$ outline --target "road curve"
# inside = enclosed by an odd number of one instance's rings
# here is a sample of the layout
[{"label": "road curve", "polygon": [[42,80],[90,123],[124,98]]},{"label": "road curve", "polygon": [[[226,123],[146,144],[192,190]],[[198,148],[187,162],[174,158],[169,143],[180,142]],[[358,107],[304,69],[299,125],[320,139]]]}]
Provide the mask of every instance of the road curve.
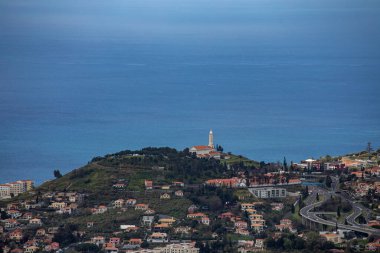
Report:
[{"label": "road curve", "polygon": [[[320,206],[324,201],[315,202],[316,197],[316,193],[314,192],[308,197],[312,199],[313,199],[312,203],[304,207],[300,210],[300,214],[303,218],[316,223],[329,226],[336,226],[341,229],[345,229],[364,233],[368,234],[372,234],[378,236],[380,236],[380,230],[371,228],[358,224],[353,219],[360,215],[361,211],[356,205],[352,205],[354,206],[354,211],[350,218],[351,225],[345,225],[326,220],[319,217],[314,213],[310,211],[314,209],[314,207]],[[325,190],[319,189],[323,192]],[[358,212],[359,210],[359,214],[358,216]]]}]

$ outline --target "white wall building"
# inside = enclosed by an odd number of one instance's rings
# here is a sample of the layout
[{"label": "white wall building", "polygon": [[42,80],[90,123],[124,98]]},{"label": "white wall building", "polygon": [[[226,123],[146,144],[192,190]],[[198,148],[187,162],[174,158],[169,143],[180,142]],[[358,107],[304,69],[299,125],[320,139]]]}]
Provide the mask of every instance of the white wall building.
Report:
[{"label": "white wall building", "polygon": [[4,199],[9,198],[11,197],[10,192],[10,186],[5,184],[1,184],[0,187],[0,199]]},{"label": "white wall building", "polygon": [[193,243],[181,243],[179,244],[172,244],[168,245],[161,249],[160,253],[199,253],[199,248],[195,248]]},{"label": "white wall building", "polygon": [[287,192],[286,189],[282,188],[269,187],[265,187],[263,188],[250,188],[249,191],[254,195],[259,198],[282,198],[287,196]]}]

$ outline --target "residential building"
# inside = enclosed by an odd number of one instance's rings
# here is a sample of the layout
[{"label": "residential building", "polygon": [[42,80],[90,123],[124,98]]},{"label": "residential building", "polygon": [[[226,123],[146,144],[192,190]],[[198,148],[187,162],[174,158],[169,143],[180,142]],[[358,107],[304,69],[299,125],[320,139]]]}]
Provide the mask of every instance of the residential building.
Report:
[{"label": "residential building", "polygon": [[282,203],[271,203],[272,210],[275,211],[280,211],[284,208],[284,204]]},{"label": "residential building", "polygon": [[100,214],[104,213],[108,210],[107,206],[103,205],[98,205],[100,206],[91,209],[92,214]]},{"label": "residential building", "polygon": [[148,209],[148,204],[136,204],[135,206],[135,210],[144,210],[144,211]]},{"label": "residential building", "polygon": [[218,217],[218,218],[223,219],[231,219],[236,216],[231,212],[227,212],[220,214]]},{"label": "residential building", "polygon": [[205,155],[209,155],[210,153],[214,151],[214,148],[210,147],[211,146],[201,145],[197,145],[199,146],[194,146],[189,149],[189,152],[192,153],[196,154],[199,157],[201,157]]},{"label": "residential building", "polygon": [[183,191],[182,190],[179,190],[175,191],[175,196],[179,197],[183,197],[184,195]]},{"label": "residential building", "polygon": [[151,226],[153,224],[154,220],[155,217],[153,216],[143,216],[142,219],[142,224],[145,226]]},{"label": "residential building", "polygon": [[96,236],[92,238],[91,239],[91,243],[95,244],[99,246],[105,244],[105,238],[102,236]]},{"label": "residential building", "polygon": [[251,228],[256,232],[262,232],[264,229],[264,225],[262,224],[251,224]]},{"label": "residential building", "polygon": [[184,183],[180,181],[174,181],[173,184],[173,186],[178,187],[184,187]]},{"label": "residential building", "polygon": [[12,240],[20,241],[23,238],[23,234],[21,229],[17,229],[9,233],[9,238]]},{"label": "residential building", "polygon": [[36,231],[36,236],[41,237],[41,236],[45,236],[46,232],[44,228],[41,228]]},{"label": "residential building", "polygon": [[36,252],[40,250],[39,247],[35,246],[29,246],[31,247],[27,247],[24,252],[27,253],[32,253]]},{"label": "residential building", "polygon": [[160,199],[170,199],[171,198],[170,194],[166,193],[163,193],[160,197]]},{"label": "residential building", "polygon": [[235,177],[231,178],[223,179],[211,179],[206,181],[205,184],[217,187],[227,187],[231,188],[246,187],[246,180],[241,178]]},{"label": "residential building", "polygon": [[187,218],[194,219],[203,218],[201,217],[206,217],[207,215],[203,213],[199,212],[197,213],[193,213],[187,214]]},{"label": "residential building", "polygon": [[168,242],[168,238],[167,233],[162,233],[156,232],[152,234],[148,237],[147,241],[151,243],[164,243]]},{"label": "residential building", "polygon": [[379,239],[375,240],[375,241],[371,243],[367,243],[365,247],[366,249],[366,250],[370,251],[374,251],[378,252],[380,249],[380,239]]},{"label": "residential building", "polygon": [[235,228],[246,229],[248,228],[248,223],[244,221],[236,221],[234,224]]},{"label": "residential building", "polygon": [[244,210],[250,209],[254,209],[255,205],[255,203],[241,203],[241,210],[246,211]]},{"label": "residential building", "polygon": [[264,239],[256,239],[255,242],[255,247],[258,248],[259,248],[263,249],[264,247]]},{"label": "residential building", "polygon": [[160,223],[164,223],[171,224],[175,222],[177,220],[173,217],[167,216],[163,216],[163,215],[159,218],[158,222]]},{"label": "residential building", "polygon": [[42,224],[42,223],[41,219],[37,218],[35,218],[30,220],[29,219],[29,224],[32,225],[41,226]]},{"label": "residential building", "polygon": [[129,240],[129,244],[132,245],[141,245],[143,241],[142,239],[138,238],[132,238]]},{"label": "residential building", "polygon": [[153,181],[149,180],[145,180],[145,186],[146,190],[150,190],[153,189]]},{"label": "residential building", "polygon": [[249,190],[255,197],[262,198],[283,198],[287,196],[287,192],[286,189],[282,188],[268,187],[264,187],[262,188],[250,188]]},{"label": "residential building", "polygon": [[51,208],[57,209],[61,209],[67,206],[67,203],[65,202],[53,202],[48,206]]},{"label": "residential building", "polygon": [[16,219],[22,216],[22,213],[18,210],[9,210],[6,212],[7,214],[8,215],[13,219]]},{"label": "residential building", "polygon": [[128,231],[126,232],[133,231],[134,231],[138,229],[139,228],[135,225],[120,225],[120,229],[123,230]]},{"label": "residential building", "polygon": [[11,189],[10,185],[4,184],[0,184],[0,199],[4,199],[12,197],[11,196]]},{"label": "residential building", "polygon": [[167,245],[161,249],[161,253],[199,253],[199,248],[195,248],[194,244],[192,243],[182,243],[178,244],[171,244]]},{"label": "residential building", "polygon": [[129,206],[134,206],[137,202],[137,200],[135,199],[129,199],[126,201],[126,205]]},{"label": "residential building", "polygon": [[118,253],[119,251],[119,249],[118,248],[111,244],[106,244],[104,248],[104,251],[107,253]]},{"label": "residential building", "polygon": [[122,189],[126,187],[127,186],[123,183],[117,183],[113,185],[113,188],[118,189]]},{"label": "residential building", "polygon": [[20,225],[20,224],[17,220],[13,219],[7,219],[3,221],[4,223],[4,228],[7,229],[11,229],[16,227]]},{"label": "residential building", "polygon": [[199,209],[199,207],[193,204],[191,205],[190,205],[188,209],[188,213],[193,213]]},{"label": "residential building", "polygon": [[200,222],[205,225],[210,225],[210,219],[206,216],[201,218]]},{"label": "residential building", "polygon": [[339,235],[340,234],[334,233],[324,232],[320,232],[320,236],[324,237],[327,241],[333,242],[335,244],[341,243],[342,241],[342,240]]},{"label": "residential building", "polygon": [[115,200],[114,203],[114,207],[116,208],[120,208],[124,206],[125,204],[125,200],[123,199],[117,199],[119,200]]},{"label": "residential building", "polygon": [[120,244],[120,238],[118,237],[112,237],[109,239],[109,243],[113,244],[115,246]]},{"label": "residential building", "polygon": [[276,229],[282,232],[282,231],[287,230],[290,232],[295,233],[297,232],[297,230],[293,228],[293,225],[291,220],[287,219],[282,219],[281,221],[280,219],[280,224],[276,225],[275,224]]}]

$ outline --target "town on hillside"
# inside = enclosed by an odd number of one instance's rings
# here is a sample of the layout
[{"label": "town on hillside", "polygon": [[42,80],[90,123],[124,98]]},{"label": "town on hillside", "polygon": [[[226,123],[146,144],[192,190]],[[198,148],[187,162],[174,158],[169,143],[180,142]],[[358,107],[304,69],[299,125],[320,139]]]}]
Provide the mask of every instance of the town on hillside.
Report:
[{"label": "town on hillside", "polygon": [[286,161],[273,163],[257,162],[238,155],[224,152],[223,147],[214,145],[214,134],[210,131],[208,145],[196,145],[181,151],[169,148],[147,148],[135,151],[128,150],[95,158],[84,167],[63,175],[55,171],[56,179],[35,187],[29,179],[0,185],[0,252],[7,253],[61,252],[154,253],[264,252],[380,252],[380,150],[374,151],[370,149],[362,152],[339,157],[324,156],[318,159],[308,158],[298,163]]}]

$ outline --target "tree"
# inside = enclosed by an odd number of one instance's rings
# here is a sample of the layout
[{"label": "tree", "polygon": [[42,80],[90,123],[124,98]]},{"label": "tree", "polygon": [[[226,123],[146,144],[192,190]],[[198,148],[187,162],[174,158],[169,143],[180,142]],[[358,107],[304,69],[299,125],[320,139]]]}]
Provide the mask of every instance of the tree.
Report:
[{"label": "tree", "polygon": [[5,219],[9,218],[9,217],[5,211],[0,211],[0,216],[1,220],[5,220]]},{"label": "tree", "polygon": [[142,244],[141,243],[141,248],[148,248],[149,247],[149,243],[144,240]]},{"label": "tree", "polygon": [[295,208],[293,204],[291,206],[291,211],[294,215],[295,211]]},{"label": "tree", "polygon": [[266,247],[271,248],[275,248],[276,246],[276,241],[271,237],[267,238],[265,241]]},{"label": "tree", "polygon": [[58,170],[54,170],[54,177],[57,178],[61,178],[62,176],[61,172],[59,171],[61,170],[56,169]]},{"label": "tree", "polygon": [[330,176],[328,176],[330,175],[326,176],[326,180],[325,183],[328,188],[330,188],[332,183],[332,180]]},{"label": "tree", "polygon": [[217,145],[217,146],[216,150],[220,152],[223,152],[224,149],[223,148],[221,145]]},{"label": "tree", "polygon": [[337,216],[340,217],[341,215],[340,205],[339,207],[338,205],[337,210]]},{"label": "tree", "polygon": [[91,243],[82,243],[84,244],[79,244],[75,246],[75,250],[81,252],[86,253],[92,252],[90,253],[94,252],[95,253],[100,252],[101,249],[96,245]]},{"label": "tree", "polygon": [[317,193],[316,196],[316,200],[319,201],[320,200],[319,197],[319,193]]},{"label": "tree", "polygon": [[307,185],[306,184],[305,190],[303,192],[303,198],[307,198],[309,195],[309,189]]},{"label": "tree", "polygon": [[64,227],[60,227],[58,231],[55,235],[53,239],[54,241],[59,243],[64,246],[66,246],[76,242],[77,240],[77,239],[73,234],[73,232],[75,228],[69,225],[65,225]]},{"label": "tree", "polygon": [[285,157],[284,156],[283,165],[283,169],[286,171],[288,171],[288,167],[287,162]]},{"label": "tree", "polygon": [[289,251],[293,249],[293,243],[290,239],[286,238],[285,237],[283,246],[287,252],[288,251]]}]

